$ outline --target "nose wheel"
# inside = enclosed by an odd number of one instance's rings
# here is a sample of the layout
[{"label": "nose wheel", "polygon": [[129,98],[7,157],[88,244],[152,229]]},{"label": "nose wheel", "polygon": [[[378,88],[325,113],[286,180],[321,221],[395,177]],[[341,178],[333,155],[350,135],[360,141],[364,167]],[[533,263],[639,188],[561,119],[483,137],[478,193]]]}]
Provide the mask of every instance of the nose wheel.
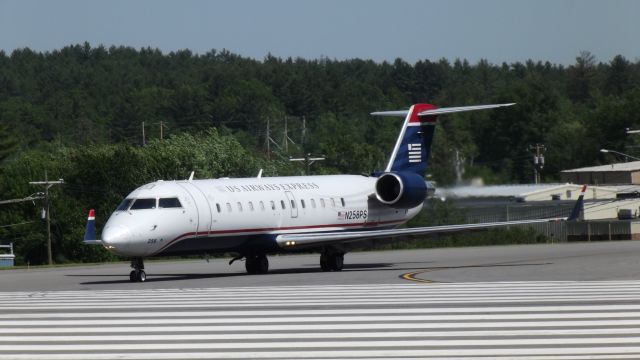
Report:
[{"label": "nose wheel", "polygon": [[131,260],[131,266],[134,270],[131,271],[129,275],[131,283],[132,282],[145,282],[146,280],[146,274],[144,270],[144,264],[142,258],[135,258]]},{"label": "nose wheel", "polygon": [[262,254],[263,255],[254,255],[246,256],[245,266],[248,274],[265,274],[268,272],[269,264],[268,259],[266,255]]}]

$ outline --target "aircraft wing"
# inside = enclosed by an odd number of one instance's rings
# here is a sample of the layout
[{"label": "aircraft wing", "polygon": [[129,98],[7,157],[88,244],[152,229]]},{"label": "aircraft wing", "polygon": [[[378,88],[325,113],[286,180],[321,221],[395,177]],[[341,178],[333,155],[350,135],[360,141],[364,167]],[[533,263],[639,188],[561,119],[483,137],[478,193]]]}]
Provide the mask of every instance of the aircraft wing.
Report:
[{"label": "aircraft wing", "polygon": [[283,234],[277,236],[276,241],[280,247],[287,249],[352,241],[377,238],[385,238],[397,236],[422,235],[484,229],[514,225],[521,225],[563,221],[567,220],[567,218],[552,218],[550,219],[539,219],[498,222],[469,224],[445,225],[438,226],[377,230],[351,231],[315,233]]},{"label": "aircraft wing", "polygon": [[306,247],[366,239],[383,238],[398,236],[423,235],[432,234],[476,230],[508,226],[513,225],[521,225],[565,221],[575,221],[579,219],[584,210],[584,197],[587,185],[584,185],[569,217],[510,221],[470,224],[445,225],[437,226],[393,229],[377,230],[331,232],[315,233],[283,234],[276,236],[276,242],[282,248],[287,249],[291,249],[299,247]]}]

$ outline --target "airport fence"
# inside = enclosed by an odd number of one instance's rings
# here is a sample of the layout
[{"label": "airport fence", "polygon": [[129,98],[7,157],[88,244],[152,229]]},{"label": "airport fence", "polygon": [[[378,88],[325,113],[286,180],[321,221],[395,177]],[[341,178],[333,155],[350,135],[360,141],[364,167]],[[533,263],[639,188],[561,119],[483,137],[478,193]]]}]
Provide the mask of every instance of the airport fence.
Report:
[{"label": "airport fence", "polygon": [[[514,225],[513,227],[531,228],[538,233],[547,237],[553,242],[586,241],[640,240],[640,222],[632,220],[622,220],[613,219],[609,220],[583,221],[568,223],[563,221],[526,225]],[[574,205],[572,202],[511,203],[507,204],[489,203],[484,202],[463,206],[467,221],[471,223],[509,221],[543,218],[560,218],[569,216]]]}]

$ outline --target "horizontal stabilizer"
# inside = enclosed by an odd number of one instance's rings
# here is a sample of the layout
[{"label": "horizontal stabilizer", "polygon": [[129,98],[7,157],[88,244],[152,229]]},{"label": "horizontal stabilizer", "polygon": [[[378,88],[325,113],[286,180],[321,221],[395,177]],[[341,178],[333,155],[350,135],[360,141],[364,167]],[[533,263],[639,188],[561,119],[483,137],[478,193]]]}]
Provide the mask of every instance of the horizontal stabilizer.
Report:
[{"label": "horizontal stabilizer", "polygon": [[[511,106],[515,105],[515,103],[507,103],[503,104],[494,104],[484,105],[468,106],[456,107],[442,108],[432,109],[424,111],[418,113],[418,116],[429,116],[447,114],[459,112],[471,111],[488,109]],[[377,116],[407,117],[409,110],[399,110],[397,111],[384,111],[374,112],[370,115]]]},{"label": "horizontal stabilizer", "polygon": [[495,104],[485,105],[469,106],[457,107],[441,108],[423,111],[417,114],[419,116],[426,116],[446,114],[460,112],[480,110],[511,106],[515,105],[515,103],[507,103],[505,104]]},{"label": "horizontal stabilizer", "polygon": [[406,117],[409,112],[409,110],[400,110],[396,111],[385,111],[373,112],[369,115],[378,116],[383,116],[402,117]]}]

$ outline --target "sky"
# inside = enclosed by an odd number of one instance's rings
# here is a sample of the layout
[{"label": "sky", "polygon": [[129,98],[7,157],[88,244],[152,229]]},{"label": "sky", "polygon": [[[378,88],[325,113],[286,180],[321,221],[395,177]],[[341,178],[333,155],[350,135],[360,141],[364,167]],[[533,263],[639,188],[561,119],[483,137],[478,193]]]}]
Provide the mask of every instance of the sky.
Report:
[{"label": "sky", "polygon": [[640,60],[640,1],[630,0],[442,0],[438,1],[398,0],[393,1],[371,0],[183,0],[179,1],[157,0],[60,0],[56,1],[14,0],[0,0],[0,49],[8,53],[15,49],[27,47],[39,51],[51,51],[72,44],[88,42],[93,46],[104,45],[159,48],[164,52],[186,49],[202,54],[213,49],[226,49],[234,53],[260,60],[269,54],[280,57],[327,58],[340,60],[352,58],[371,59],[378,62],[393,61],[398,57],[412,64],[419,60],[466,59],[473,63],[483,58],[494,64],[531,60],[566,65],[573,64],[581,51],[590,51],[600,62],[608,62],[618,53],[633,61]]}]

